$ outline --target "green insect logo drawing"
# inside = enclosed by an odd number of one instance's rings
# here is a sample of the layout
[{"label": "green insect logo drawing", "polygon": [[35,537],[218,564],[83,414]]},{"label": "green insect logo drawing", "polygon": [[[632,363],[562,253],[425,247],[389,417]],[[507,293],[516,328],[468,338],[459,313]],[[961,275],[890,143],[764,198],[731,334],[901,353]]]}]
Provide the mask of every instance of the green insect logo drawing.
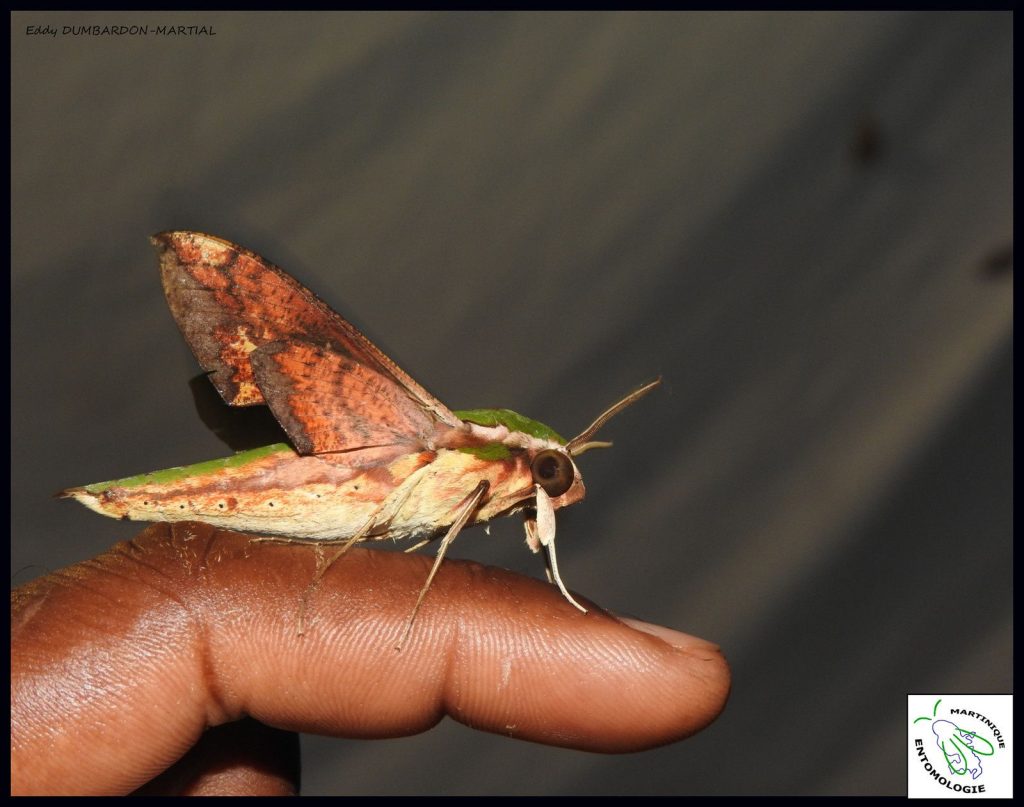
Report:
[{"label": "green insect logo drawing", "polygon": [[908,793],[909,797],[951,797],[973,795],[985,797],[1012,795],[1012,753],[1008,746],[1007,736],[1012,730],[1012,695],[908,695],[909,734]]},{"label": "green insect logo drawing", "polygon": [[914,722],[930,722],[936,745],[946,761],[949,772],[955,776],[963,776],[969,774],[972,779],[978,779],[982,773],[982,756],[992,756],[995,752],[995,747],[992,742],[976,731],[965,730],[952,721],[936,717],[941,698],[935,702],[932,717],[925,716],[917,718]]}]

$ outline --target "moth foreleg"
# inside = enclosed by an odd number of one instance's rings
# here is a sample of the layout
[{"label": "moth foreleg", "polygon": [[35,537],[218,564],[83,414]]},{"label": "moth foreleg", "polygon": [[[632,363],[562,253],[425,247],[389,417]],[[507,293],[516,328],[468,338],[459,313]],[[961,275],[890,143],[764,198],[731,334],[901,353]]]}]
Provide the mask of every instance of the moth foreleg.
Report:
[{"label": "moth foreleg", "polygon": [[[555,547],[556,526],[554,509],[550,497],[538,483],[535,487],[536,499],[536,521],[533,530],[533,535],[538,543],[546,549],[545,557],[549,582],[554,582],[566,599],[583,613],[587,613],[587,609],[578,603],[569,593],[560,576],[558,568]],[[528,541],[530,537],[530,530],[528,526]]]},{"label": "moth foreleg", "polygon": [[[338,560],[356,543],[364,539],[373,527],[380,510],[378,507],[358,531],[348,538],[319,542],[315,548],[317,556],[317,570],[305,591],[302,598],[298,620],[297,634],[301,636],[305,634],[305,624],[310,600],[319,583],[330,567]],[[330,545],[336,545],[341,544],[341,548],[328,560],[324,560],[322,549],[323,544]]]},{"label": "moth foreleg", "polygon": [[414,545],[403,550],[404,553],[411,553],[426,545],[437,539],[432,537],[420,541]]},{"label": "moth foreleg", "polygon": [[448,548],[477,509],[484,496],[489,488],[488,480],[481,480],[473,491],[464,501],[454,521],[441,541],[436,558],[425,583],[419,594],[402,636],[394,648],[400,652],[402,645],[408,637],[419,609],[427,592],[430,587]]},{"label": "moth foreleg", "polygon": [[251,539],[251,543],[274,543],[288,545],[294,544],[317,545],[325,543],[317,539],[300,537],[276,536],[256,536]]},{"label": "moth foreleg", "polygon": [[[377,506],[359,530],[348,538],[319,542],[320,545],[341,545],[340,549],[328,560],[324,561],[318,545],[318,570],[303,596],[299,619],[298,634],[304,635],[305,619],[310,598],[320,581],[332,565],[338,560],[355,544],[366,539],[376,529],[389,526],[408,498],[412,490],[419,481],[420,474],[416,479],[396,491]],[[380,526],[376,521],[388,508],[392,509],[391,515]]]},{"label": "moth foreleg", "polygon": [[[298,544],[312,547],[316,555],[317,570],[312,581],[306,589],[302,597],[298,619],[297,634],[301,636],[305,634],[305,622],[309,601],[317,585],[329,568],[356,543],[364,539],[371,530],[382,508],[377,507],[361,528],[351,536],[337,539],[317,539],[281,536],[259,536],[251,539],[253,543],[273,543],[289,545]],[[324,546],[338,546],[342,547],[328,560],[324,560],[323,550]]]},{"label": "moth foreleg", "polygon": [[[386,531],[409,498],[412,492],[422,479],[426,470],[425,466],[415,472],[397,489],[391,492],[372,512],[361,527],[351,536],[345,538],[316,541],[317,562],[318,566],[316,574],[303,595],[299,617],[298,634],[303,635],[305,631],[305,620],[310,600],[318,584],[332,565],[357,543],[367,539],[382,529]],[[322,552],[322,546],[339,546],[340,549],[325,561]],[[378,523],[378,519],[390,510],[390,514],[382,521]]]}]

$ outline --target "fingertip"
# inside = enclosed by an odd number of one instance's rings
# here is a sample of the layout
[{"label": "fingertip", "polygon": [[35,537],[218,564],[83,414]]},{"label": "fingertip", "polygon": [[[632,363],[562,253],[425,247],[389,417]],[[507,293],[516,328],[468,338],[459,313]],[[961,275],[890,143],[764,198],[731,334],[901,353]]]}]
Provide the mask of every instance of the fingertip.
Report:
[{"label": "fingertip", "polygon": [[656,637],[678,649],[692,651],[706,651],[721,654],[721,649],[719,645],[699,637],[660,625],[646,622],[634,617],[627,616],[609,611],[608,614],[633,629]]},{"label": "fingertip", "polygon": [[689,727],[687,736],[703,729],[715,720],[724,709],[731,691],[731,669],[719,645],[700,637],[660,625],[618,614],[610,614],[617,620],[632,630],[658,639],[683,655],[684,659],[666,656],[666,665],[677,664],[693,682],[686,688],[689,710]]},{"label": "fingertip", "polygon": [[[586,615],[579,612],[551,586],[499,570],[467,566],[466,587],[472,587],[476,609],[462,611],[445,707],[452,717],[473,727],[543,743],[609,753],[635,752],[677,741],[706,727],[722,712],[730,689],[729,667],[717,646],[697,637],[635,620],[615,618],[595,606]],[[458,599],[458,585],[450,574],[446,582],[453,601]],[[497,596],[481,597],[487,587]]]}]

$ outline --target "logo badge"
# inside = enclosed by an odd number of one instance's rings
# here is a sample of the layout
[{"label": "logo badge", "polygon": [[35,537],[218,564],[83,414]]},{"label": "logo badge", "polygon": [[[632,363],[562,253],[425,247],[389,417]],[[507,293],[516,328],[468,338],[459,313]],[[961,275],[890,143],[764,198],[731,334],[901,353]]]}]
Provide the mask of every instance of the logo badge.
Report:
[{"label": "logo badge", "polygon": [[913,798],[956,798],[961,797],[1012,798],[1012,695],[935,695],[908,694],[908,797]]}]

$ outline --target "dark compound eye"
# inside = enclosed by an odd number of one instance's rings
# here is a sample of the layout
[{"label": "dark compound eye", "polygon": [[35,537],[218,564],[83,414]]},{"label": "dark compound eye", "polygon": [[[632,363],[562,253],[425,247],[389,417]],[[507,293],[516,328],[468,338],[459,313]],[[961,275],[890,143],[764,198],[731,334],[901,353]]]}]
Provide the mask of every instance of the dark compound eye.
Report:
[{"label": "dark compound eye", "polygon": [[567,491],[572,484],[574,477],[574,469],[571,460],[564,453],[551,449],[540,451],[535,457],[531,466],[532,477],[552,497],[558,497]]}]

